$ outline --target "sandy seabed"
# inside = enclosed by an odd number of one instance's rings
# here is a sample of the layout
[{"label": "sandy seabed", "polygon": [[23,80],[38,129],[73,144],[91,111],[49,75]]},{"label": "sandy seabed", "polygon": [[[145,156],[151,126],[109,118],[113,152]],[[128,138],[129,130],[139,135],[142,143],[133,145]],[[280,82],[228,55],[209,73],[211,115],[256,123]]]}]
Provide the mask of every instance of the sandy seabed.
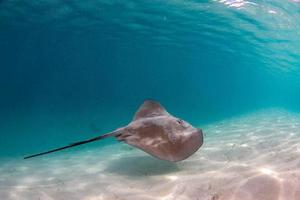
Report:
[{"label": "sandy seabed", "polygon": [[219,122],[202,127],[205,133],[205,142],[202,148],[187,160],[177,163],[172,163],[158,160],[138,150],[121,143],[108,146],[78,151],[66,151],[48,156],[27,160],[15,159],[5,160],[0,163],[0,200],[176,200],[300,200],[300,115],[282,110],[267,110]]}]

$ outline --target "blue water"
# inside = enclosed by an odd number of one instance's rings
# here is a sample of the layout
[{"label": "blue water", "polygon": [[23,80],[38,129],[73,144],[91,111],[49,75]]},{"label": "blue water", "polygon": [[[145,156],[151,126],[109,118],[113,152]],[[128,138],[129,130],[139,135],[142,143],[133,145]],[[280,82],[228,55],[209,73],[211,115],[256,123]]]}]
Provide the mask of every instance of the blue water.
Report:
[{"label": "blue water", "polygon": [[[298,112],[300,108],[300,39],[300,4],[295,0],[254,1],[234,0],[211,1],[181,0],[154,1],[138,0],[119,1],[115,0],[64,1],[52,0],[45,1],[1,0],[0,6],[0,157],[20,157],[108,132],[127,124],[132,118],[134,113],[143,100],[149,98],[155,99],[162,103],[171,113],[197,125],[203,125],[260,109],[278,107]],[[101,146],[115,141],[105,140]]]},{"label": "blue water", "polygon": [[[144,200],[299,200],[300,192],[300,15],[300,0],[122,0],[0,0],[0,200]],[[200,149],[187,159],[176,163],[159,160],[138,149],[111,138],[33,159],[23,160],[23,157],[97,136],[112,131],[129,123],[141,103],[148,98],[157,100],[172,114],[189,122],[204,131],[204,142]]]}]

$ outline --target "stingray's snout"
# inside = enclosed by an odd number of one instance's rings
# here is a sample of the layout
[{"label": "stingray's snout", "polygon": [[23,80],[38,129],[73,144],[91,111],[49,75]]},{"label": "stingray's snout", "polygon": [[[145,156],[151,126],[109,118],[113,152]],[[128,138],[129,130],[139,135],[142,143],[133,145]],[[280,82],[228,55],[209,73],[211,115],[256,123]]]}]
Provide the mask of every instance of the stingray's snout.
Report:
[{"label": "stingray's snout", "polygon": [[198,128],[196,128],[196,130],[195,133],[196,131],[199,135],[203,135],[203,133],[202,129]]},{"label": "stingray's snout", "polygon": [[200,137],[201,142],[201,146],[203,142],[203,135],[204,137],[202,129],[198,128],[197,131]]}]

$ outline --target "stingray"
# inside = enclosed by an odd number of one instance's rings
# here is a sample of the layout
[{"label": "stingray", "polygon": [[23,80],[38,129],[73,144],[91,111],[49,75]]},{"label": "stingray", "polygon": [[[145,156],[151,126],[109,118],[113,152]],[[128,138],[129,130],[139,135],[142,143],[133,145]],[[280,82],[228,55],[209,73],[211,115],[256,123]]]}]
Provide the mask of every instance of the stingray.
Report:
[{"label": "stingray", "polygon": [[58,151],[80,145],[103,139],[109,137],[114,137],[118,140],[126,143],[139,149],[159,159],[176,162],[184,160],[196,152],[203,144],[203,135],[202,130],[194,127],[184,120],[177,118],[168,113],[164,107],[158,102],[151,100],[145,100],[136,113],[132,121],[126,126],[119,128],[112,132],[108,133],[86,140],[70,144],[66,146],[41,153],[36,154],[25,157],[24,159],[26,159],[42,155]]}]

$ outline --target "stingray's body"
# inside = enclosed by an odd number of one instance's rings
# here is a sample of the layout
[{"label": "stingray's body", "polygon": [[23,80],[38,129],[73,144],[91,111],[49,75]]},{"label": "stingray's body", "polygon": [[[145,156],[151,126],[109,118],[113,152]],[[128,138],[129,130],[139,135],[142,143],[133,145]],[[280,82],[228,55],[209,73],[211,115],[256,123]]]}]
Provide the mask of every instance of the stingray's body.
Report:
[{"label": "stingray's body", "polygon": [[150,100],[144,102],[136,113],[133,121],[126,126],[118,129],[115,131],[84,141],[71,144],[67,146],[42,153],[26,157],[24,158],[29,158],[49,153],[76,146],[101,139],[112,136],[116,137],[119,141],[123,141],[128,144],[138,148],[152,155],[153,156],[163,160],[174,161],[180,161],[185,159],[197,151],[203,143],[203,134],[201,130],[193,127],[188,123],[171,115],[157,102]]}]

